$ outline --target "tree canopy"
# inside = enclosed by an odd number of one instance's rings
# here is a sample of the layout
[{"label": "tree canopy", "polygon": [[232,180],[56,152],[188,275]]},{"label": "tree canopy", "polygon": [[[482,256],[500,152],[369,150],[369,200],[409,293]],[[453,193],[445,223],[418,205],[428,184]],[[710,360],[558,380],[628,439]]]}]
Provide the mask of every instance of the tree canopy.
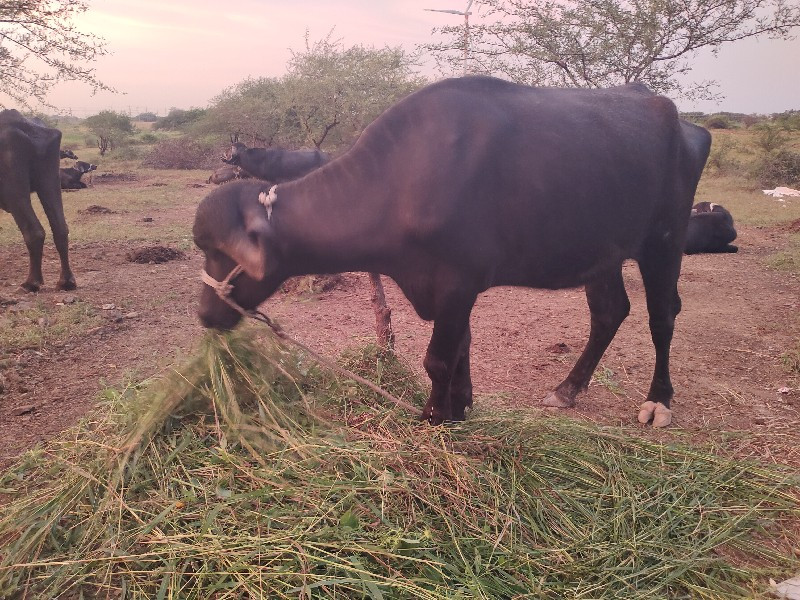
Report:
[{"label": "tree canopy", "polygon": [[330,148],[351,142],[366,125],[392,104],[425,83],[424,79],[415,73],[417,55],[408,53],[400,47],[371,48],[359,45],[347,48],[329,35],[322,40],[311,44],[307,38],[304,50],[293,53],[287,67],[287,74],[279,78],[248,79],[224,91],[213,101],[205,122],[205,127],[217,133],[237,134],[250,144],[279,145],[286,147],[313,146]]},{"label": "tree canopy", "polygon": [[[690,98],[709,98],[714,96],[714,81],[686,84],[684,78],[692,69],[691,59],[702,48],[715,52],[724,44],[758,36],[789,38],[794,27],[800,25],[800,5],[794,0],[543,0],[539,2],[524,0],[477,0],[475,6],[481,9],[484,19],[469,29],[469,58],[471,71],[497,74],[521,83],[540,85],[603,87],[637,81],[645,83],[657,92]],[[423,47],[432,53],[442,70],[461,71],[465,29],[463,25],[441,27],[433,31],[445,39]]]},{"label": "tree canopy", "polygon": [[90,86],[93,91],[112,89],[97,79],[90,65],[95,59],[106,54],[105,43],[101,37],[81,32],[75,24],[75,18],[88,10],[88,3],[83,0],[0,0],[0,107],[4,106],[3,98],[9,99],[28,109],[34,103],[50,106],[47,100],[47,92],[56,84],[63,81],[80,81]]},{"label": "tree canopy", "polygon": [[130,119],[127,115],[106,110],[85,119],[84,124],[98,139],[98,145],[101,155],[104,155],[107,150],[112,149],[128,138],[134,132],[132,123]]}]

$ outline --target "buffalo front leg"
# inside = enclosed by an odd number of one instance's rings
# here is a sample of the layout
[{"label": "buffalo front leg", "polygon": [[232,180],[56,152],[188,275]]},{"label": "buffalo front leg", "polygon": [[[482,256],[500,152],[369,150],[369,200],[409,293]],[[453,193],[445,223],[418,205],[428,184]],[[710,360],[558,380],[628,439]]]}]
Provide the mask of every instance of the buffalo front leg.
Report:
[{"label": "buffalo front leg", "polygon": [[469,318],[475,298],[469,300],[449,305],[434,322],[434,330],[424,360],[424,366],[431,380],[431,393],[420,417],[435,425],[448,421],[464,420],[464,412],[467,402],[471,405],[471,382],[469,378],[469,355],[465,348],[470,344],[469,327]]},{"label": "buffalo front leg", "polygon": [[583,352],[567,377],[554,391],[547,395],[543,401],[544,406],[564,408],[574,406],[577,394],[585,390],[602,356],[614,337],[619,327],[630,312],[630,303],[624,287],[621,265],[616,269],[601,276],[584,287],[591,315],[591,324],[589,340]]},{"label": "buffalo front leg", "polygon": [[473,392],[470,368],[470,357],[471,335],[470,329],[468,325],[466,334],[462,342],[460,356],[451,383],[451,387],[450,394],[454,421],[463,421],[466,417],[466,409],[472,407],[473,403]]}]

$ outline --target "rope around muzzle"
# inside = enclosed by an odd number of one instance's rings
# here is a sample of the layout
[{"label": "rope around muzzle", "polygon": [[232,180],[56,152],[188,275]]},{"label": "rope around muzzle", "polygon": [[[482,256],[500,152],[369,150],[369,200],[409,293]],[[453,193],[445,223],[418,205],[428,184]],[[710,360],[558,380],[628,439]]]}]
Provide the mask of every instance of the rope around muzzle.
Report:
[{"label": "rope around muzzle", "polygon": [[236,265],[232,270],[222,281],[218,281],[209,275],[205,270],[201,270],[201,281],[212,288],[220,299],[243,316],[255,320],[268,326],[277,337],[293,345],[305,353],[318,363],[341,375],[367,387],[387,400],[404,409],[417,418],[422,418],[423,414],[419,409],[387,392],[372,382],[350,371],[323,357],[305,345],[285,333],[282,328],[278,325],[263,312],[256,310],[246,310],[231,298],[233,287],[232,281],[245,270],[240,265]]}]

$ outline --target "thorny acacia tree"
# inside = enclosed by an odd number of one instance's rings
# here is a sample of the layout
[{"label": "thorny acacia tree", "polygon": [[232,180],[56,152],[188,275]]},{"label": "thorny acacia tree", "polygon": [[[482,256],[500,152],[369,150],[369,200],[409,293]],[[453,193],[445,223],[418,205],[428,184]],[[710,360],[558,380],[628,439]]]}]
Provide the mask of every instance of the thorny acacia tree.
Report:
[{"label": "thorny acacia tree", "polygon": [[35,101],[49,107],[46,97],[52,86],[61,81],[80,81],[89,85],[95,91],[112,89],[97,79],[92,68],[86,66],[107,52],[103,38],[78,31],[73,19],[88,10],[88,3],[82,0],[0,0],[0,107],[4,107],[4,98],[29,109]]},{"label": "thorny acacia tree", "polygon": [[[478,0],[475,5],[483,15],[482,22],[470,27],[469,59],[471,72],[494,73],[518,82],[533,85],[603,87],[637,81],[645,83],[656,92],[689,98],[713,98],[714,81],[706,81],[685,85],[682,80],[692,69],[691,60],[701,48],[715,52],[724,44],[752,37],[790,38],[792,29],[800,24],[800,4],[795,0],[540,0]],[[446,40],[422,46],[434,55],[441,70],[460,71],[464,40],[464,26],[446,26],[433,30]]]},{"label": "thorny acacia tree", "polygon": [[306,36],[305,50],[293,52],[285,75],[280,78],[249,79],[223,91],[213,102],[204,123],[208,132],[239,134],[251,145],[277,145],[290,148],[305,146],[329,149],[346,146],[373,120],[385,109],[424,84],[424,79],[415,73],[418,58],[399,47],[372,48],[358,45],[346,48],[329,34],[323,39],[311,44]]}]

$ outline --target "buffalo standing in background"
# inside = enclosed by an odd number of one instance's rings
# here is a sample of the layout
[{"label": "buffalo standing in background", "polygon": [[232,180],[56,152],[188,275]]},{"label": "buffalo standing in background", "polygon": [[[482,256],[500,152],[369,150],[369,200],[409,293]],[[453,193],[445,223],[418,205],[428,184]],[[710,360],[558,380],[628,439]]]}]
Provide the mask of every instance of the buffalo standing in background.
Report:
[{"label": "buffalo standing in background", "polygon": [[43,283],[42,260],[45,232],[34,211],[31,201],[31,194],[36,191],[50,225],[56,247],[60,256],[61,268],[57,289],[70,290],[76,287],[75,279],[70,267],[68,257],[68,227],[64,216],[59,173],[61,132],[47,126],[39,119],[27,119],[15,110],[0,111],[0,208],[11,213],[22,234],[28,251],[30,262],[28,277],[22,285],[25,290],[37,292]]},{"label": "buffalo standing in background", "polygon": [[295,180],[326,164],[331,159],[327,154],[319,150],[299,150],[293,151],[274,148],[247,148],[242,142],[232,142],[230,156],[221,158],[227,164],[239,167],[252,176],[275,184]]}]

